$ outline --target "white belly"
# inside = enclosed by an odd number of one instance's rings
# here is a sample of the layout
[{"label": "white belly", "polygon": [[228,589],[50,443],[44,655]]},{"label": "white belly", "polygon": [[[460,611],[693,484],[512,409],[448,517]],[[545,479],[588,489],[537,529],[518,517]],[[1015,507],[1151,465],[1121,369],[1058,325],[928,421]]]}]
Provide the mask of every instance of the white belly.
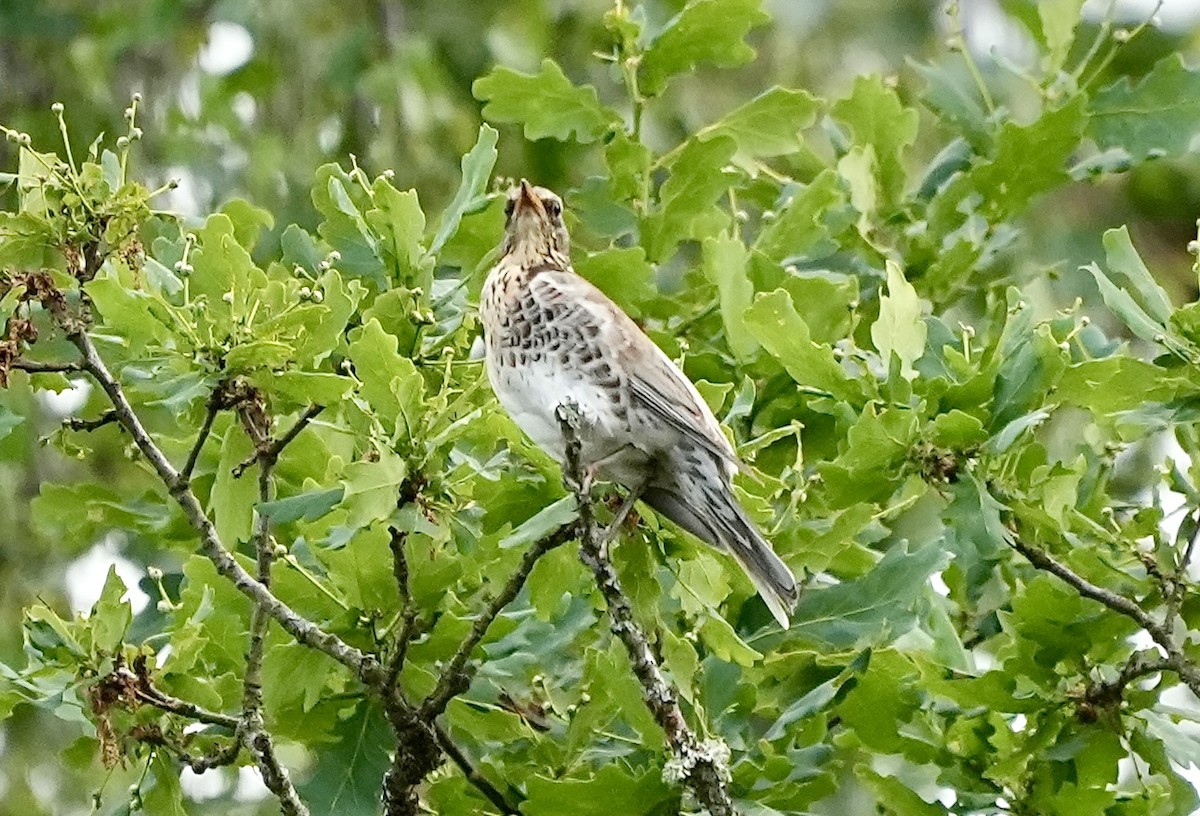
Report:
[{"label": "white belly", "polygon": [[[500,403],[520,428],[541,448],[561,462],[564,454],[564,440],[556,413],[559,404],[573,403],[577,406],[585,429],[586,447],[609,448],[608,442],[619,444],[616,437],[628,437],[628,429],[614,427],[614,421],[596,408],[610,403],[606,393],[563,367],[542,362],[530,363],[516,368],[496,366],[489,359],[488,372],[490,381]],[[593,452],[584,450],[585,459],[594,459]]]}]

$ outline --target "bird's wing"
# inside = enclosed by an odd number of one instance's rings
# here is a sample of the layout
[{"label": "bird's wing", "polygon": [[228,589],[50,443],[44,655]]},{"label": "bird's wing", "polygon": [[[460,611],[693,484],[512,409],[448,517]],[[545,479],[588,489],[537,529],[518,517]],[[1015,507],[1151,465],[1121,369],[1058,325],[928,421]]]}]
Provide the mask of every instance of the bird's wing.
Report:
[{"label": "bird's wing", "polygon": [[598,328],[597,344],[609,352],[618,361],[629,386],[631,396],[665,425],[684,436],[716,457],[740,468],[744,467],[721,430],[718,422],[694,386],[672,361],[637,325],[633,320],[599,289],[573,271],[547,269],[535,275],[530,285],[535,297],[543,304],[568,304],[577,314],[570,316]]}]

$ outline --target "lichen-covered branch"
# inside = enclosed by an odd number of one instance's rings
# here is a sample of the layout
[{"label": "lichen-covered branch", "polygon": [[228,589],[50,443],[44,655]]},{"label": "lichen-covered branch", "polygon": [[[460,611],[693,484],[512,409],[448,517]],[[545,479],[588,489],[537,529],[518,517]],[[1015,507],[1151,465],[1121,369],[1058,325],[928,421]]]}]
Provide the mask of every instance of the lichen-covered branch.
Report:
[{"label": "lichen-covered branch", "polygon": [[[664,770],[664,775],[687,786],[711,816],[732,816],[736,813],[727,786],[729,779],[729,749],[720,741],[699,741],[684,718],[676,693],[664,675],[646,633],[634,618],[632,608],[606,552],[608,540],[619,528],[621,516],[607,529],[598,523],[594,515],[584,467],[580,459],[580,417],[574,406],[562,405],[556,412],[566,440],[564,474],[578,501],[582,561],[592,572],[607,605],[611,631],[623,643],[630,658],[634,673],[642,687],[644,702],[665,734],[672,756]],[[627,500],[621,511],[627,512],[634,502]]]}]

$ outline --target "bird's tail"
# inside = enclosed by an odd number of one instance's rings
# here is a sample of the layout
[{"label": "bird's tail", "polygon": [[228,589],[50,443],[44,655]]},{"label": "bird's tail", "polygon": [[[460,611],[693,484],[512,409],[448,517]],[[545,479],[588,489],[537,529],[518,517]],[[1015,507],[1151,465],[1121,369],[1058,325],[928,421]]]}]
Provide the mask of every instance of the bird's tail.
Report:
[{"label": "bird's tail", "polygon": [[748,576],[780,626],[786,629],[790,626],[789,615],[798,600],[797,584],[793,573],[776,554],[737,501],[730,486],[721,478],[698,478],[685,485],[679,483],[680,474],[676,474],[672,484],[655,483],[647,487],[640,498],[649,506],[709,544],[731,553]]}]

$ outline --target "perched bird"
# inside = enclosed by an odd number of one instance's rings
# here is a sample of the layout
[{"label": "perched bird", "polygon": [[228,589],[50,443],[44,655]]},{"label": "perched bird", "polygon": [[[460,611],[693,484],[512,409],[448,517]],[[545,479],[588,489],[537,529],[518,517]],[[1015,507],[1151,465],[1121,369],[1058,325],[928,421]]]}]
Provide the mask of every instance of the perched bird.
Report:
[{"label": "perched bird", "polygon": [[537,445],[562,462],[566,443],[555,412],[562,403],[574,403],[581,418],[581,458],[590,476],[619,483],[661,514],[709,544],[731,553],[748,575],[776,619],[785,629],[798,595],[795,578],[747,516],[734,495],[730,478],[741,465],[715,418],[691,382],[613,301],[574,271],[568,253],[569,238],[564,225],[562,200],[552,192],[524,181],[507,197],[507,224],[499,261],[488,275],[481,297],[487,372],[497,398],[516,423]]}]

